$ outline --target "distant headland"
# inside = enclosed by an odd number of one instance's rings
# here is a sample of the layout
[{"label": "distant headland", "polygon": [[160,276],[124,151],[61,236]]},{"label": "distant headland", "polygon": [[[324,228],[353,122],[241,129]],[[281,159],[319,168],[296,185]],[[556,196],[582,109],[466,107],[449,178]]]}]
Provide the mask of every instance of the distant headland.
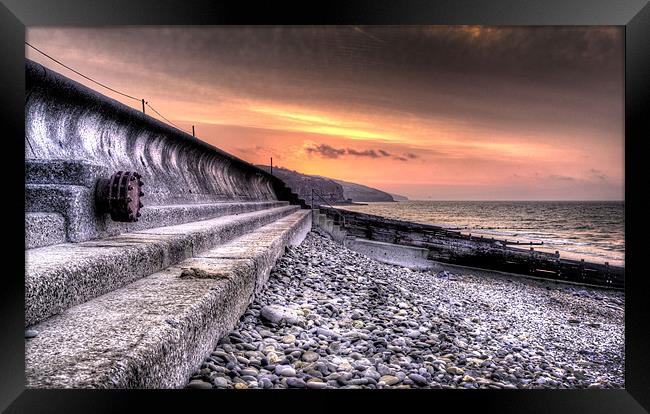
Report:
[{"label": "distant headland", "polygon": [[[408,198],[400,195],[392,194],[370,187],[359,184],[317,175],[307,175],[296,171],[274,166],[272,173],[282,180],[295,192],[303,199],[308,200],[311,196],[311,189],[314,189],[329,202],[333,204],[344,204],[370,202],[388,202],[407,201]],[[269,165],[255,165],[267,171],[271,169]]]}]

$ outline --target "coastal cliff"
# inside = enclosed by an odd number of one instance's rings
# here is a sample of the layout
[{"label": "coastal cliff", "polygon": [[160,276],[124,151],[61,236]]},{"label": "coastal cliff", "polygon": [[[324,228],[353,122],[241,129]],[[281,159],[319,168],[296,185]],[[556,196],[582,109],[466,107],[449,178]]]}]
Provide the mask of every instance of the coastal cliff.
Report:
[{"label": "coastal cliff", "polygon": [[[280,167],[273,167],[273,174],[282,180],[296,193],[302,198],[310,201],[312,188],[322,195],[330,204],[348,204],[352,202],[383,202],[406,201],[406,197],[391,194],[374,188],[359,184],[317,175],[311,175],[303,174],[299,172]],[[257,167],[266,171],[270,171],[270,166],[266,165],[257,165]]]},{"label": "coastal cliff", "polygon": [[332,180],[334,181],[342,186],[345,197],[351,199],[356,202],[392,202],[396,201],[392,195],[377,189],[362,185],[341,180]]}]

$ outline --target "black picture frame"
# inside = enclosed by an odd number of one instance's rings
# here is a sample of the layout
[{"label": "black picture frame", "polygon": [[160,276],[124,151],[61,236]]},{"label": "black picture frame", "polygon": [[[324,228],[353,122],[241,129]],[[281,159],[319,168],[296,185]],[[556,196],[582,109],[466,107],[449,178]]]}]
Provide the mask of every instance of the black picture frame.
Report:
[{"label": "black picture frame", "polygon": [[[202,404],[212,410],[226,410],[226,400],[249,410],[254,403],[267,410],[329,408],[346,407],[353,398],[380,406],[395,403],[402,409],[439,411],[444,404],[462,412],[471,409],[492,412],[533,412],[640,413],[650,411],[650,342],[647,334],[649,323],[648,277],[644,272],[644,236],[648,233],[644,214],[647,174],[644,168],[644,140],[649,136],[650,102],[650,7],[645,0],[570,0],[408,1],[377,0],[302,2],[273,2],[223,1],[107,0],[94,3],[78,0],[3,0],[0,6],[0,74],[1,123],[4,151],[1,170],[4,174],[2,203],[5,234],[3,246],[5,269],[0,290],[1,352],[0,409],[9,412],[119,412],[134,409],[152,411],[154,406]],[[625,307],[626,333],[625,390],[502,390],[480,391],[414,390],[388,391],[287,392],[269,391],[211,393],[187,390],[152,391],[26,390],[24,372],[24,258],[24,184],[19,175],[24,168],[24,46],[25,26],[177,25],[180,24],[472,24],[497,25],[625,25],[625,202],[626,268]]]}]

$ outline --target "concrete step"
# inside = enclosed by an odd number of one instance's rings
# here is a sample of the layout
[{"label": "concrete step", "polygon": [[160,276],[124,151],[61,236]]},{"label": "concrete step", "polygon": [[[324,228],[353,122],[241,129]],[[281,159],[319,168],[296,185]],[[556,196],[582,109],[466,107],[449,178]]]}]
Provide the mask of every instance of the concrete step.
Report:
[{"label": "concrete step", "polygon": [[73,306],[116,289],[130,282],[153,273],[233,239],[297,211],[300,206],[284,206],[260,211],[220,217],[213,219],[139,231],[102,239],[72,244],[68,243],[33,249],[26,251],[25,300],[25,325],[29,326]]},{"label": "concrete step", "polygon": [[25,213],[25,249],[36,248],[49,245],[64,243],[66,242],[65,225],[64,217],[60,214],[56,213]]},{"label": "concrete step", "polygon": [[149,206],[142,209],[142,215],[138,221],[134,223],[125,223],[128,231],[134,231],[158,227],[163,223],[167,226],[209,219],[224,216],[256,211],[289,205],[288,201],[262,201],[260,202],[231,202],[200,204],[187,204],[155,206]]},{"label": "concrete step", "polygon": [[272,267],[287,245],[300,243],[311,227],[311,216],[309,210],[298,210],[215,249],[210,250],[82,304],[73,307],[34,326],[39,335],[25,341],[26,385],[30,388],[176,388],[184,386],[192,372],[196,370],[213,349],[220,338],[232,329],[255,295],[265,283]]},{"label": "concrete step", "polygon": [[[37,184],[27,184],[25,188],[26,196],[26,211],[37,213],[58,213],[64,217],[64,223],[62,229],[57,232],[63,231],[68,242],[79,242],[112,236],[124,233],[163,226],[168,226],[229,215],[255,211],[288,205],[288,202],[274,200],[254,202],[244,201],[184,204],[149,206],[145,195],[144,200],[145,206],[141,211],[142,215],[138,221],[133,223],[116,222],[111,220],[109,214],[97,214],[94,209],[94,189],[82,186],[69,185]],[[37,227],[28,227],[26,237],[31,240],[41,239],[40,231]]]}]

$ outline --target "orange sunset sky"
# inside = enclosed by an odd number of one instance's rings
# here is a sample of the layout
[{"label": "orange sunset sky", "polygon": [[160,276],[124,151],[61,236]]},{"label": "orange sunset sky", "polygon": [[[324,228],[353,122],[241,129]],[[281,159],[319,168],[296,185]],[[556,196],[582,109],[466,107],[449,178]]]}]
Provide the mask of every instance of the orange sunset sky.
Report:
[{"label": "orange sunset sky", "polygon": [[[144,98],[169,120],[187,131],[194,125],[199,138],[254,164],[268,164],[270,156],[276,165],[303,172],[360,183],[415,199],[471,200],[622,200],[624,175],[624,65],[623,30],[615,27],[567,27],[383,26],[266,27],[188,27],[28,28],[26,41],[82,73],[129,95]],[[27,57],[139,110],[141,103],[119,96],[90,82],[26,47]]]}]

